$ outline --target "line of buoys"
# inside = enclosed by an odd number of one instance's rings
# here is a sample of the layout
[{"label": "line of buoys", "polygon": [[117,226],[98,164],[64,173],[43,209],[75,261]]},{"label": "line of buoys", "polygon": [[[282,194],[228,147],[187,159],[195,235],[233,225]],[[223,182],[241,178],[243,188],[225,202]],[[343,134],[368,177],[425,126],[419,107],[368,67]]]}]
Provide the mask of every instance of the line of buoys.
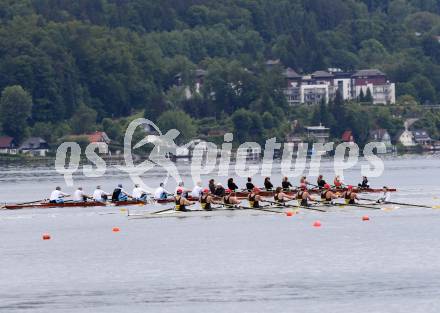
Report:
[{"label": "line of buoys", "polygon": [[[317,220],[311,225],[314,227],[318,228],[322,226],[322,225],[321,221]],[[298,214],[298,212],[296,211],[288,211],[284,214],[286,214],[286,216],[291,217],[294,215]],[[42,235],[42,239],[45,240],[49,240],[51,239],[51,235],[49,233],[45,233]],[[362,221],[369,221],[370,219],[371,218],[367,215],[363,215],[365,216],[362,216]],[[120,228],[115,226],[115,227],[112,228],[112,231],[116,233],[116,232],[120,232]],[[121,211],[125,210],[127,209],[121,209]]]}]

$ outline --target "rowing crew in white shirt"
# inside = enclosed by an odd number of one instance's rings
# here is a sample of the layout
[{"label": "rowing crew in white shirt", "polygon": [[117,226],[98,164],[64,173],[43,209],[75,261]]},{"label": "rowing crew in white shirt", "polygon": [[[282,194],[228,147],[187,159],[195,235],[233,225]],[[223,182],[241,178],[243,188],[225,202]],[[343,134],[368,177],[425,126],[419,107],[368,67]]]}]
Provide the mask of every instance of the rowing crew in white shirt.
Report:
[{"label": "rowing crew in white shirt", "polygon": [[50,196],[50,203],[62,203],[64,202],[63,198],[66,197],[70,196],[70,195],[61,191],[61,187],[58,186],[54,191],[53,190]]},{"label": "rowing crew in white shirt", "polygon": [[93,200],[99,202],[103,202],[107,201],[108,197],[110,194],[106,192],[101,189],[101,186],[98,185],[95,190],[92,197],[93,197]]},{"label": "rowing crew in white shirt", "polygon": [[382,190],[383,193],[379,196],[376,202],[379,203],[384,203],[389,202],[391,197],[391,193],[388,191],[388,187],[384,186]]},{"label": "rowing crew in white shirt", "polygon": [[132,193],[132,198],[136,200],[145,201],[146,201],[148,196],[148,192],[146,191],[137,184],[136,183]]},{"label": "rowing crew in white shirt", "polygon": [[[155,200],[160,200],[167,199],[167,198],[170,194],[164,187],[164,183],[160,183],[160,186],[155,190],[154,197]],[[201,182],[197,182],[193,189],[190,193],[191,198],[200,198],[202,194],[203,191]],[[184,190],[184,183],[180,182],[176,188],[176,192],[177,194],[177,190]],[[183,191],[182,193],[188,193],[187,191]]]},{"label": "rowing crew in white shirt", "polygon": [[191,197],[195,199],[199,199],[201,197],[203,190],[201,186],[202,186],[202,183],[199,181],[194,187],[191,193]]},{"label": "rowing crew in white shirt", "polygon": [[[92,196],[85,194],[82,187],[78,187],[75,191],[73,195],[73,201],[78,202],[85,202],[89,199],[93,199],[93,201],[102,202],[106,202],[111,194],[101,189],[101,186],[98,185],[94,191]],[[65,197],[69,197],[70,195],[61,191],[61,187],[58,186],[50,195],[50,203],[63,203]],[[143,189],[137,184],[136,184],[133,190],[132,196],[127,194],[127,196],[133,199],[142,201],[146,201],[148,196],[148,192]]]},{"label": "rowing crew in white shirt", "polygon": [[160,186],[155,190],[154,197],[155,200],[160,200],[167,199],[167,197],[170,193],[164,188],[164,183],[160,183]]},{"label": "rowing crew in white shirt", "polygon": [[74,193],[73,200],[76,202],[84,202],[88,200],[86,199],[91,199],[92,197],[88,195],[86,195],[83,191],[82,187],[78,187],[76,191]]}]

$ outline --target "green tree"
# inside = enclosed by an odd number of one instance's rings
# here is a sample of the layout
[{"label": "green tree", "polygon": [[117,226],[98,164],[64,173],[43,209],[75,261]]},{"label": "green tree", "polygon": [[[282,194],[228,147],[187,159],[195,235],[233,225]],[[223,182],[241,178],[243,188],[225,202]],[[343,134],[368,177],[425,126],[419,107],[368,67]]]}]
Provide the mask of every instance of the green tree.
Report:
[{"label": "green tree", "polygon": [[157,120],[157,124],[161,131],[164,133],[171,129],[176,129],[180,132],[180,136],[175,140],[180,143],[194,139],[197,133],[197,128],[195,123],[193,119],[189,115],[182,111],[170,111],[172,110],[163,112]]},{"label": "green tree", "polygon": [[331,112],[334,117],[334,121],[333,125],[330,125],[330,129],[333,136],[338,137],[342,136],[342,132],[346,129],[346,109],[343,97],[340,91],[338,90],[337,89],[334,100],[330,101],[329,105],[330,109]]},{"label": "green tree", "polygon": [[243,143],[247,141],[254,141],[261,142],[263,133],[263,123],[261,118],[259,114],[254,112],[249,111],[244,109],[238,109],[231,117],[234,128],[234,134],[235,140],[239,143]]},{"label": "green tree", "polygon": [[364,101],[368,103],[372,103],[371,104],[373,103],[373,98],[370,88],[367,88],[366,94],[364,98]]},{"label": "green tree", "polygon": [[78,108],[75,113],[72,117],[70,121],[71,128],[74,134],[83,134],[91,132],[96,130],[96,124],[97,112],[91,108],[82,103]]},{"label": "green tree", "polygon": [[347,123],[347,129],[351,129],[356,140],[358,144],[363,145],[368,141],[369,135],[370,130],[372,125],[372,119],[367,109],[362,108],[360,104],[350,104],[347,109],[346,117]]},{"label": "green tree", "polygon": [[358,101],[360,102],[364,102],[365,101],[365,97],[362,87],[361,89],[358,97]]},{"label": "green tree", "polygon": [[414,76],[411,82],[415,89],[416,90],[418,99],[422,104],[429,103],[433,104],[436,100],[436,95],[435,90],[430,81],[424,76],[419,74],[419,75]]},{"label": "green tree", "polygon": [[1,95],[0,104],[0,120],[2,127],[4,133],[14,138],[20,143],[26,136],[28,128],[28,120],[30,116],[32,108],[32,97],[19,85],[5,87]]},{"label": "green tree", "polygon": [[275,120],[272,114],[271,113],[266,111],[266,113],[265,111],[262,117],[262,120],[264,128],[269,129],[270,129],[276,126]]},{"label": "green tree", "polygon": [[359,56],[362,61],[363,66],[370,67],[383,63],[388,57],[388,53],[386,49],[378,40],[374,39],[369,39],[361,42],[361,48],[359,51]]}]

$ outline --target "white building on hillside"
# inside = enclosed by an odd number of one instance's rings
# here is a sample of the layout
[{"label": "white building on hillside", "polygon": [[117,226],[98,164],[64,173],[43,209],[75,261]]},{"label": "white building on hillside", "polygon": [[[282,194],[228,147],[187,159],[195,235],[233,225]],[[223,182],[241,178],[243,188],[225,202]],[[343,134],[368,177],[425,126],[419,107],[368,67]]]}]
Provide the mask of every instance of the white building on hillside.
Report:
[{"label": "white building on hillside", "polygon": [[353,92],[354,90],[353,98],[358,99],[361,94],[361,90],[364,95],[366,95],[369,89],[373,99],[373,104],[395,104],[396,100],[395,95],[395,84],[390,82],[386,79],[386,75],[382,72],[376,69],[368,69],[366,70],[360,70],[353,74],[352,79],[352,84],[354,87]]},{"label": "white building on hillside", "polygon": [[361,70],[354,73],[344,72],[338,69],[330,69],[330,71],[317,71],[309,75],[302,76],[297,73],[291,68],[287,68],[283,73],[286,81],[286,87],[284,91],[287,101],[292,106],[300,104],[318,104],[323,98],[327,102],[335,97],[338,91],[345,101],[358,99],[362,93],[366,96],[369,89],[374,104],[394,104],[396,100],[395,95],[395,84],[388,81],[385,74],[376,69]]},{"label": "white building on hillside", "polygon": [[318,104],[324,99],[326,103],[328,102],[329,98],[329,86],[326,84],[314,84],[310,85],[301,85],[300,88],[300,103],[309,104]]}]

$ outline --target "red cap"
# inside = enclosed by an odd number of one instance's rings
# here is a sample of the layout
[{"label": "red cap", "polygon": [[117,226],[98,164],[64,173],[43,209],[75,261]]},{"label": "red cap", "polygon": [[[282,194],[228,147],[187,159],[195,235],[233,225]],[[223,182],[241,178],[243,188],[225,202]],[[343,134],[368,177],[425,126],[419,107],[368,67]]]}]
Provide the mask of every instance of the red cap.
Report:
[{"label": "red cap", "polygon": [[182,194],[183,192],[183,190],[179,188],[180,189],[177,189],[176,193],[178,194]]},{"label": "red cap", "polygon": [[206,188],[206,189],[203,190],[203,193],[209,193],[210,191],[210,190]]},{"label": "red cap", "polygon": [[352,190],[353,188],[352,184],[351,186],[350,184],[347,188],[348,190]]},{"label": "red cap", "polygon": [[331,188],[329,184],[325,184],[324,187],[326,189],[330,189]]},{"label": "red cap", "polygon": [[226,194],[230,194],[232,192],[231,189],[226,189],[225,192]]}]

